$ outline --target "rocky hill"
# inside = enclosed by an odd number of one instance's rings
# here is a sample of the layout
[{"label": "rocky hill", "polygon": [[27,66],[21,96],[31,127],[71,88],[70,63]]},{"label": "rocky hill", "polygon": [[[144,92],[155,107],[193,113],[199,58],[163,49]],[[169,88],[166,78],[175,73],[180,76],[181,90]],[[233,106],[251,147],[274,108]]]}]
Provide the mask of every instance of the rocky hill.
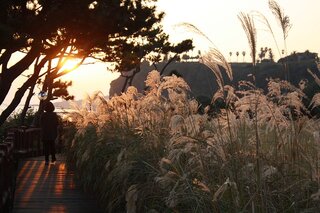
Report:
[{"label": "rocky hill", "polygon": [[[307,71],[308,68],[319,75],[315,61],[309,60],[310,61],[292,62],[289,63],[289,72],[285,74],[284,68],[282,63],[259,63],[256,68],[256,81],[258,87],[265,89],[267,85],[267,79],[272,78],[287,79],[295,85],[299,84],[300,80],[304,79],[308,79],[307,93],[314,93],[316,88],[313,78]],[[211,98],[214,93],[217,89],[217,84],[213,72],[204,64],[197,62],[173,62],[165,69],[164,75],[167,75],[174,71],[179,73],[189,85],[192,91],[194,97],[204,96],[210,98]],[[234,78],[232,82],[224,75],[226,85],[227,84],[231,84],[237,87],[237,83],[241,80],[252,80],[253,69],[251,63],[231,63]],[[141,72],[136,75],[133,81],[133,85],[141,92],[144,90],[145,86],[144,82],[149,71],[154,70],[154,67],[144,62],[141,66]],[[120,77],[111,83],[111,87],[109,93],[110,97],[116,94],[120,94],[124,81],[124,77]],[[160,71],[165,64],[164,62],[157,65],[157,66]]]}]

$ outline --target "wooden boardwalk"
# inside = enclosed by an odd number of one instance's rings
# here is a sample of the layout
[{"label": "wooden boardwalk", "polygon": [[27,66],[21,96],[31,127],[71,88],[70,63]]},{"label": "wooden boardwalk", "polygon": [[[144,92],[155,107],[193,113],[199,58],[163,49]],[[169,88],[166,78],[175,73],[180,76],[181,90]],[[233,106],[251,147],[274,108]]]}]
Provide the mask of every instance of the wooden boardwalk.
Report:
[{"label": "wooden boardwalk", "polygon": [[32,158],[25,159],[19,162],[18,172],[13,210],[14,213],[68,213],[89,213],[102,212],[98,207],[95,200],[84,193],[77,187],[74,181],[74,173],[71,171],[67,171],[65,163],[62,157],[58,155],[56,164],[45,165],[44,161],[44,157]]}]

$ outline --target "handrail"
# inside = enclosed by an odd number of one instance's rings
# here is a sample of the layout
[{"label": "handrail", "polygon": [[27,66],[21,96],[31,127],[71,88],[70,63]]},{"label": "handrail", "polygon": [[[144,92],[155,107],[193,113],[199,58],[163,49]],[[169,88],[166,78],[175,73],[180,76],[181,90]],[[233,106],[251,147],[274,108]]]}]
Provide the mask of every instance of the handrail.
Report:
[{"label": "handrail", "polygon": [[0,143],[0,200],[0,212],[8,212],[12,208],[14,192],[15,176],[14,150],[14,134],[13,132],[9,132],[7,136],[4,141],[5,142]]},{"label": "handrail", "polygon": [[41,128],[34,128],[20,127],[8,130],[7,135],[3,142],[0,143],[0,212],[9,212],[12,208],[14,196],[14,190],[16,174],[17,164],[18,159],[26,157],[32,157],[39,156],[43,154],[43,145],[41,142]]},{"label": "handrail", "polygon": [[[0,142],[0,212],[9,212],[12,210],[14,195],[15,182],[17,166],[17,163],[19,159],[27,157],[35,157],[43,155],[43,144],[41,140],[41,128],[34,128],[20,127],[18,128],[13,128],[8,130],[5,138],[3,142]],[[58,138],[59,142],[58,145],[61,150],[61,138]]]},{"label": "handrail", "polygon": [[14,151],[17,158],[30,157],[40,156],[43,155],[43,146],[41,142],[41,129],[39,128],[18,128],[15,132],[15,139],[14,144],[15,142],[15,147]]}]

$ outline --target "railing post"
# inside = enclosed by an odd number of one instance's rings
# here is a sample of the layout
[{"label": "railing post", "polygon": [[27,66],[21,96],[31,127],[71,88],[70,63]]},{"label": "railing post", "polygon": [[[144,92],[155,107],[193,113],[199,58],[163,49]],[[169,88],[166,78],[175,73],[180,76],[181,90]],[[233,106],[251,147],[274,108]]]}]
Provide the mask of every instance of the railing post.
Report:
[{"label": "railing post", "polygon": [[17,130],[15,134],[15,141],[14,139],[15,147],[15,154],[17,158],[26,157],[37,156],[42,155],[41,131],[41,129],[39,128],[28,128],[22,127]]},{"label": "railing post", "polygon": [[0,150],[0,193],[1,197],[0,210],[2,213],[4,209],[4,203],[3,203],[5,191],[6,190],[5,181],[6,174],[5,173],[5,161],[4,163],[5,159],[4,160],[5,156],[5,155],[4,151]]},{"label": "railing post", "polygon": [[32,129],[29,128],[25,130],[25,134],[24,137],[26,145],[27,158],[28,157],[32,157],[33,155],[33,146],[32,133]]},{"label": "railing post", "polygon": [[15,184],[17,161],[22,157],[42,155],[41,130],[40,128],[31,128],[21,127],[16,129],[12,129],[7,132],[4,142],[0,143],[0,212],[11,212],[13,205]]},{"label": "railing post", "polygon": [[14,193],[15,177],[15,170],[13,152],[14,147],[12,135],[8,135],[3,143],[0,143],[0,212],[8,212],[12,209]]},{"label": "railing post", "polygon": [[37,154],[41,156],[42,154],[43,156],[43,146],[41,138],[41,135],[42,133],[40,128],[38,128],[37,137],[37,144],[38,152]]}]

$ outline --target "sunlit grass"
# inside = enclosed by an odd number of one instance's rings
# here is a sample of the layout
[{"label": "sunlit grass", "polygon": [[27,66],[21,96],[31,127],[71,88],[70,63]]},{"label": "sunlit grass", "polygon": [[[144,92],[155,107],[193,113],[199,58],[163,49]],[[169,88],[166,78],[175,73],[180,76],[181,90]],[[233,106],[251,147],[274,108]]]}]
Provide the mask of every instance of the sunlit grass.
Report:
[{"label": "sunlit grass", "polygon": [[[150,89],[143,95],[131,86],[126,93],[108,100],[97,94],[89,98],[77,112],[72,115],[78,130],[68,149],[69,160],[74,163],[82,184],[88,190],[92,189],[97,192],[107,211],[125,211],[126,207],[136,209],[136,212],[147,212],[153,210],[160,212],[168,211],[185,212],[241,212],[297,211],[303,209],[318,208],[316,193],[319,188],[319,142],[313,133],[318,132],[319,122],[302,113],[301,96],[303,92],[284,81],[269,81],[269,93],[265,94],[253,86],[246,90],[237,91],[228,89],[226,93],[229,103],[228,113],[224,108],[214,117],[204,114],[198,114],[198,103],[188,95],[189,86],[181,79],[174,76],[161,78],[155,70],[148,77],[146,82]],[[256,153],[256,134],[259,134],[260,150],[258,157]],[[282,93],[281,87],[286,87],[288,92]],[[259,156],[260,167],[258,170],[256,161]],[[252,118],[257,117],[257,124]],[[260,180],[256,179],[259,173]]]},{"label": "sunlit grass", "polygon": [[[231,67],[224,57],[213,45],[209,38],[191,24],[181,24],[186,28],[207,41],[209,48],[200,60],[213,71],[219,88],[212,98],[212,104],[204,108],[204,113],[199,113],[200,104],[191,96],[192,92],[183,79],[175,76],[161,77],[158,71],[150,72],[145,82],[147,90],[140,94],[135,87],[129,87],[127,92],[107,100],[99,93],[89,96],[76,113],[70,114],[77,130],[68,144],[67,151],[69,163],[74,165],[84,189],[96,192],[105,208],[106,212],[203,212],[318,212],[320,208],[320,155],[319,120],[310,116],[309,108],[319,106],[319,94],[314,95],[310,106],[305,106],[302,100],[306,97],[303,86],[297,87],[286,81],[269,78],[267,91],[258,88],[256,82],[240,81],[237,86],[226,85],[222,76],[226,76],[231,79],[233,75]],[[257,34],[253,14],[240,13],[238,17],[248,38],[251,53],[253,69],[256,64]],[[270,0],[270,8],[281,21],[285,41],[290,27],[289,20],[276,2]],[[317,84],[319,79],[312,73]],[[223,103],[219,108],[217,102]]]}]

